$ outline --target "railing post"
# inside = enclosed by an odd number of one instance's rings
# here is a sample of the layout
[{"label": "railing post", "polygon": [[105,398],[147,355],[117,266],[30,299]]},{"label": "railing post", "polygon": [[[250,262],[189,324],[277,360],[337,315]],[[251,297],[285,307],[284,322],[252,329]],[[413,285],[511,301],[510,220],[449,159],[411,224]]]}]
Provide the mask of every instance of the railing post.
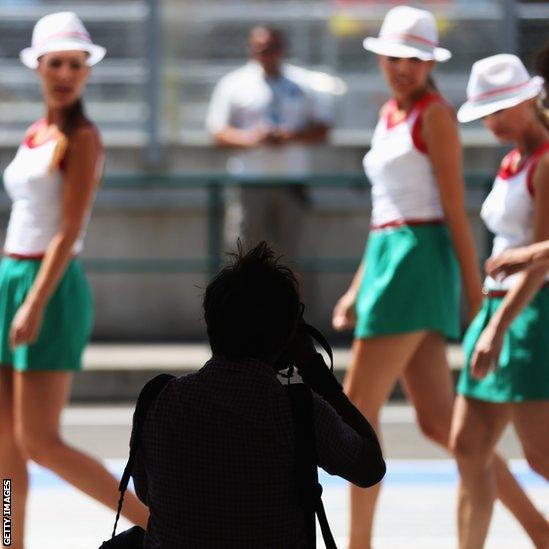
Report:
[{"label": "railing post", "polygon": [[501,36],[503,37],[502,52],[519,55],[519,14],[517,8],[517,0],[500,0],[500,4],[503,16],[502,25],[502,31]]},{"label": "railing post", "polygon": [[147,72],[146,95],[147,110],[146,127],[148,142],[146,162],[148,168],[157,168],[162,164],[163,158],[163,151],[162,142],[160,134],[161,102],[161,86],[160,84],[162,59],[161,42],[159,5],[159,0],[147,0],[148,9],[147,26],[146,33],[147,31]]},{"label": "railing post", "polygon": [[208,217],[207,221],[208,245],[208,255],[207,259],[208,269],[208,275],[210,279],[216,274],[219,269],[221,262],[222,220],[223,213],[222,202],[222,198],[223,184],[218,180],[213,180],[208,187]]}]

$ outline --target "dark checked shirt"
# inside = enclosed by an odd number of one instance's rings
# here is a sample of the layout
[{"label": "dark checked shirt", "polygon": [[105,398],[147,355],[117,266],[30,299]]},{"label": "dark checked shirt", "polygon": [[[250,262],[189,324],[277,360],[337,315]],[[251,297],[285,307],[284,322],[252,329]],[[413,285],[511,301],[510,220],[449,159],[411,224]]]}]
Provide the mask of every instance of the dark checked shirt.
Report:
[{"label": "dark checked shirt", "polygon": [[[149,411],[133,477],[138,496],[149,508],[150,512],[145,549],[231,549],[289,549],[301,547],[304,539],[303,513],[297,503],[293,427],[289,400],[285,389],[270,366],[255,360],[232,362],[214,357],[197,373],[176,379],[166,386]],[[315,393],[314,409],[318,462],[327,472],[360,482],[368,468],[362,456],[364,440],[343,422],[331,406]]]}]

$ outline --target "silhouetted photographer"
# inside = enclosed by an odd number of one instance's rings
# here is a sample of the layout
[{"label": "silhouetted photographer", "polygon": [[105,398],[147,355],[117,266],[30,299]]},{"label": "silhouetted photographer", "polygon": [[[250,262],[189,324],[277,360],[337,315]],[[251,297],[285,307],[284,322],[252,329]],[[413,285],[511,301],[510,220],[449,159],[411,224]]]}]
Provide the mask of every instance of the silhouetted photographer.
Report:
[{"label": "silhouetted photographer", "polygon": [[[276,260],[273,252],[264,242],[245,254],[239,249],[232,264],[221,271],[207,287],[204,298],[205,321],[213,356],[197,373],[169,380],[149,408],[142,428],[132,475],[139,498],[149,507],[150,517],[144,543],[144,548],[240,548],[308,548],[314,546],[314,513],[323,514],[316,504],[320,501],[316,475],[317,465],[362,487],[368,487],[380,481],[385,474],[385,465],[377,437],[371,426],[345,396],[340,385],[314,346],[309,330],[303,319],[296,278],[292,272]],[[298,388],[290,391],[285,381],[279,381],[278,373],[295,366],[309,390],[302,384],[291,384]]]}]

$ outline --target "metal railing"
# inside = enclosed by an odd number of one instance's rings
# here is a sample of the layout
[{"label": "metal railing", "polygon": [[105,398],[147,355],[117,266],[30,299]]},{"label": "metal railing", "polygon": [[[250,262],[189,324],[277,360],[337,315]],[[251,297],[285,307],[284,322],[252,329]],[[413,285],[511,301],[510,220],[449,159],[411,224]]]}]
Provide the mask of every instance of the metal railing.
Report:
[{"label": "metal railing", "polygon": [[[348,94],[335,105],[335,127],[331,141],[337,146],[353,146],[366,143],[380,104],[388,94],[377,70],[374,56],[366,56],[361,47],[362,36],[376,32],[382,17],[393,2],[338,3],[327,0],[307,0],[302,2],[235,0],[230,2],[209,0],[120,0],[26,1],[14,0],[0,4],[0,68],[4,77],[0,83],[0,142],[9,145],[17,144],[25,126],[42,110],[38,86],[32,73],[19,64],[16,53],[29,42],[33,22],[46,13],[71,7],[82,16],[95,39],[107,47],[110,55],[94,70],[87,96],[90,113],[104,131],[107,144],[148,147],[145,156],[149,167],[157,168],[163,164],[164,145],[208,144],[204,123],[206,109],[213,86],[224,73],[244,63],[246,34],[250,26],[261,21],[278,25],[287,31],[292,60],[301,65],[328,71],[341,77],[348,84]],[[441,41],[455,52],[452,61],[437,68],[437,81],[448,99],[458,105],[464,98],[467,75],[472,61],[497,51],[518,52],[529,64],[533,53],[546,38],[549,2],[525,4],[512,0],[457,1],[449,3],[419,2],[435,12],[440,22]],[[495,145],[473,126],[463,132],[466,145]]]}]

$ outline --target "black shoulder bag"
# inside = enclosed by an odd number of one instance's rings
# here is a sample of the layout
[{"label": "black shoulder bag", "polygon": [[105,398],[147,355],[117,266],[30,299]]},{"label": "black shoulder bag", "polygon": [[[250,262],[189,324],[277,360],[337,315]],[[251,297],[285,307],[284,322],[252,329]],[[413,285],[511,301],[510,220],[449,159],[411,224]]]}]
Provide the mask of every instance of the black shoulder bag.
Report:
[{"label": "black shoulder bag", "polygon": [[119,486],[120,497],[116,517],[112,534],[110,540],[104,542],[99,549],[142,549],[145,535],[145,530],[139,526],[135,526],[117,535],[116,534],[117,524],[119,520],[124,498],[132,472],[146,416],[151,405],[162,390],[175,376],[167,374],[161,374],[148,381],[140,392],[134,413],[133,419],[134,431],[130,446],[129,458],[125,467]]},{"label": "black shoulder bag", "polygon": [[[326,549],[337,549],[327,518],[321,497],[322,493],[322,487],[318,481],[317,456],[312,394],[311,389],[302,383],[286,384],[289,396],[294,426],[296,461],[296,468],[298,483],[298,497],[300,505],[304,511],[306,532],[306,549],[316,549],[316,531],[315,514],[318,519]],[[322,346],[329,356],[331,363],[331,369],[333,372],[333,354],[330,346],[322,334],[315,328],[305,323],[305,330]]]}]

